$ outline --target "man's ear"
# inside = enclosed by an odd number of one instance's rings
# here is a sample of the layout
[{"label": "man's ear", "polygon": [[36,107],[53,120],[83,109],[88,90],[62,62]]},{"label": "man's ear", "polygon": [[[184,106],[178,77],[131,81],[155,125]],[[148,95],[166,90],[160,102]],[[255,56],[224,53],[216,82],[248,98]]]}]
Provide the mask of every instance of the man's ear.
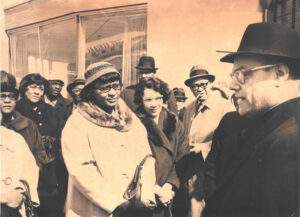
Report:
[{"label": "man's ear", "polygon": [[276,73],[276,80],[279,82],[285,81],[289,79],[290,74],[290,70],[287,64],[279,64],[275,67]]}]

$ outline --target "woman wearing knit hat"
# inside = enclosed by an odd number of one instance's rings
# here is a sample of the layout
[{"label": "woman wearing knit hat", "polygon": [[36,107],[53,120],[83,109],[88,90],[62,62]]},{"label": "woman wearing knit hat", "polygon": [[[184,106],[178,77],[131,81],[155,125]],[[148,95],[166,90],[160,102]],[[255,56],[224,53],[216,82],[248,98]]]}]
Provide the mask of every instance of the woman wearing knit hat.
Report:
[{"label": "woman wearing knit hat", "polygon": [[[103,62],[99,62],[93,64],[88,67],[85,73],[85,85],[81,92],[80,96],[82,100],[77,106],[68,120],[62,134],[62,146],[63,156],[70,176],[69,178],[68,195],[66,207],[66,216],[95,216],[99,217],[118,216],[139,216],[139,209],[131,206],[129,202],[124,199],[123,195],[133,178],[135,171],[137,165],[141,162],[143,158],[151,153],[147,138],[147,132],[139,120],[120,98],[120,94],[122,87],[120,74],[111,63]],[[154,158],[150,157],[145,162],[141,175],[141,201],[145,209],[155,207],[155,198],[154,194],[155,178]]]}]

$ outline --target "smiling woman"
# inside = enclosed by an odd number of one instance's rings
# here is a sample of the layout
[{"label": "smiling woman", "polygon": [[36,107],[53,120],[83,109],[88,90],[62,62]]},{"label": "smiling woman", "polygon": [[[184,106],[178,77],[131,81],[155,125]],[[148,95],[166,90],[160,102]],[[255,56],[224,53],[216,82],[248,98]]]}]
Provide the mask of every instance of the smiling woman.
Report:
[{"label": "smiling woman", "polygon": [[135,102],[138,106],[139,118],[147,129],[149,142],[152,152],[156,159],[156,184],[155,193],[157,197],[157,203],[158,205],[155,210],[153,216],[162,216],[169,215],[172,210],[172,202],[176,192],[179,187],[179,179],[175,169],[175,165],[188,150],[186,141],[185,140],[183,127],[175,114],[164,108],[164,103],[168,100],[169,94],[169,90],[167,84],[160,79],[152,77],[153,78],[144,78],[137,86],[135,94]]}]

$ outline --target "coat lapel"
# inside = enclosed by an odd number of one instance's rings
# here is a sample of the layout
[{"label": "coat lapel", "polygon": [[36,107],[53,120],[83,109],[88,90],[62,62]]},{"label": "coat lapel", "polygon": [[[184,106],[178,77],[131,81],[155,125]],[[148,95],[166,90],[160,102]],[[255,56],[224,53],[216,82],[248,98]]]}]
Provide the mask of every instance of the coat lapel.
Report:
[{"label": "coat lapel", "polygon": [[[174,148],[170,140],[172,136],[173,131],[171,130],[173,126],[169,126],[168,117],[167,111],[163,110],[162,111],[160,115],[158,125],[154,123],[154,121],[145,115],[140,116],[141,119],[147,130],[149,139],[152,141],[154,145],[161,146],[165,147],[172,155],[174,152]],[[168,123],[164,122],[167,121]]]},{"label": "coat lapel", "polygon": [[238,133],[232,136],[233,138],[228,137],[221,142],[224,144],[230,142],[236,142],[236,151],[231,160],[226,171],[222,176],[218,184],[217,188],[220,188],[226,184],[247,162],[252,161],[256,159],[266,151],[271,144],[270,139],[274,139],[273,131],[281,125],[283,121],[288,119],[292,113],[288,112],[282,112],[283,108],[279,107],[266,113],[265,115],[248,128],[242,130]]}]

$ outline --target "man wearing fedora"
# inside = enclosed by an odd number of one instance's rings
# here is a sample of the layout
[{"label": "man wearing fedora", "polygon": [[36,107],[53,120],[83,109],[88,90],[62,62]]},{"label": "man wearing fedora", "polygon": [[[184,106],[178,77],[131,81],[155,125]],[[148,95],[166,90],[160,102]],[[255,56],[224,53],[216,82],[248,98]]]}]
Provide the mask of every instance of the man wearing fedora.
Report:
[{"label": "man wearing fedora", "polygon": [[[139,60],[138,66],[136,68],[139,76],[139,80],[144,79],[146,79],[150,77],[154,77],[156,76],[156,72],[158,68],[155,67],[155,61],[153,57],[149,56],[142,56]],[[132,85],[123,89],[123,90],[121,94],[122,99],[124,100],[130,109],[136,113],[138,107],[134,102],[134,96],[135,90],[137,85]],[[170,95],[167,104],[168,109],[174,113],[177,114],[177,106],[175,97],[173,92],[171,90]]]},{"label": "man wearing fedora", "polygon": [[[237,52],[232,52],[222,58],[222,62],[233,63],[232,78],[230,89],[234,92],[233,98],[237,113],[241,119],[248,119],[250,124],[234,130],[229,134],[221,136],[217,133],[214,137],[212,148],[207,159],[207,174],[205,183],[214,183],[214,189],[206,199],[206,207],[204,211],[204,216],[236,216],[251,217],[255,216],[274,217],[294,217],[299,216],[299,197],[300,137],[300,94],[299,90],[300,82],[300,39],[296,32],[288,27],[273,23],[256,23],[248,26],[242,38]],[[238,120],[232,120],[223,120],[217,132],[224,131]]]},{"label": "man wearing fedora", "polygon": [[211,91],[211,85],[215,79],[215,75],[210,74],[203,66],[195,65],[190,71],[190,76],[184,83],[189,87],[196,98],[196,100],[189,105],[187,107],[186,111],[181,119],[186,131],[186,135],[190,145],[190,152],[187,158],[187,170],[185,170],[187,174],[189,197],[191,198],[190,209],[190,215],[199,217],[200,216],[204,206],[203,197],[203,178],[204,174],[203,169],[204,160],[210,150],[213,134],[224,114],[229,111],[229,101],[223,98],[219,93],[219,91]]}]

